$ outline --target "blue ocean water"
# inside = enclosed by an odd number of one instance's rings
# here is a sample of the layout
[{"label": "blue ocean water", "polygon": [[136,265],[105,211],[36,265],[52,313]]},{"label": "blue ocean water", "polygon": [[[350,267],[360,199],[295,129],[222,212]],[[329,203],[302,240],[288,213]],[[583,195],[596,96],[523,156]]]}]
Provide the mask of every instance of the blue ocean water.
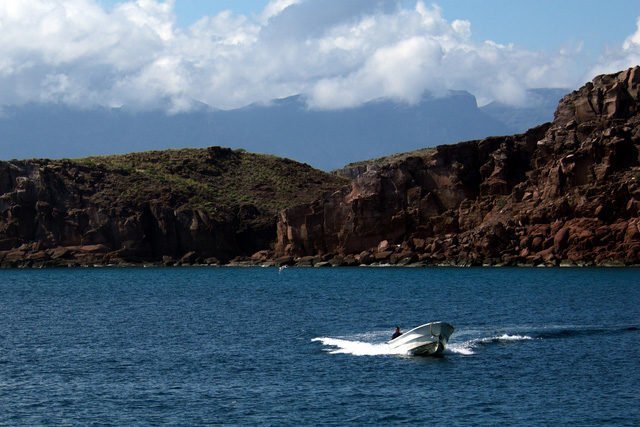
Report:
[{"label": "blue ocean water", "polygon": [[[341,425],[345,424],[560,425],[639,425],[640,413],[640,271],[636,269],[394,269],[357,268],[313,269],[207,268],[139,269],[0,270],[0,425],[150,425],[165,424],[196,425]],[[421,358],[391,354],[385,344],[396,323],[405,329],[433,320],[445,320],[457,327],[444,358]]]}]

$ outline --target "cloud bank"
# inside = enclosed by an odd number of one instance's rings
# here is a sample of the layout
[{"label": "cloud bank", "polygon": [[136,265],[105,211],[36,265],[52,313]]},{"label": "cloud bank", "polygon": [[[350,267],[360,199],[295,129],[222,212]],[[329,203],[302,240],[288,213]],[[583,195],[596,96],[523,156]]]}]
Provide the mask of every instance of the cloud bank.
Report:
[{"label": "cloud bank", "polygon": [[[572,54],[534,52],[492,42],[474,40],[471,22],[461,20],[447,21],[439,8],[418,0],[412,8],[398,0],[272,0],[258,16],[250,17],[227,12],[203,18],[187,28],[177,26],[173,1],[139,0],[122,3],[107,11],[94,0],[12,0],[0,3],[0,105],[18,105],[31,102],[56,102],[78,107],[125,107],[135,110],[162,109],[172,113],[186,111],[204,104],[217,108],[228,109],[298,94],[305,95],[311,108],[328,109],[353,107],[370,100],[384,97],[410,103],[418,101],[424,91],[439,93],[451,89],[471,91],[483,102],[494,100],[514,104],[523,102],[525,90],[532,87],[571,87],[582,83],[582,76],[575,77]],[[620,64],[639,60],[640,22],[639,28],[616,54]]]}]

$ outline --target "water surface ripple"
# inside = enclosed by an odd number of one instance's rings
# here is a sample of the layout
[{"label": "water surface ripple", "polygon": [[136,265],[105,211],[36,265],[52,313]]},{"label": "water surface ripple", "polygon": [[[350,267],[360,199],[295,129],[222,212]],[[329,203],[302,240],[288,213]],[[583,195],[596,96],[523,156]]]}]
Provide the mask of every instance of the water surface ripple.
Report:
[{"label": "water surface ripple", "polygon": [[[192,268],[142,269],[0,270],[0,425],[80,424],[283,425],[402,424],[507,425],[637,425],[640,421],[640,330],[640,276],[637,269],[288,269],[280,273],[274,269]],[[445,320],[457,327],[444,358],[415,358],[391,352],[385,343],[397,323],[405,329],[433,320]]]}]

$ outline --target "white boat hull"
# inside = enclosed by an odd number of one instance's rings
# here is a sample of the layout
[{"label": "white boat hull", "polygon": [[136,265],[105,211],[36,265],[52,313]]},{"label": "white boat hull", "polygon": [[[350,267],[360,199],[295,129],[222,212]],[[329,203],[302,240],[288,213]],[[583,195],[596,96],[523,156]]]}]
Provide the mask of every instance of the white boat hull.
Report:
[{"label": "white boat hull", "polygon": [[394,350],[411,355],[420,356],[436,356],[441,355],[448,343],[449,338],[454,330],[453,326],[445,322],[432,322],[417,327],[406,332],[400,336],[388,342],[388,345]]}]

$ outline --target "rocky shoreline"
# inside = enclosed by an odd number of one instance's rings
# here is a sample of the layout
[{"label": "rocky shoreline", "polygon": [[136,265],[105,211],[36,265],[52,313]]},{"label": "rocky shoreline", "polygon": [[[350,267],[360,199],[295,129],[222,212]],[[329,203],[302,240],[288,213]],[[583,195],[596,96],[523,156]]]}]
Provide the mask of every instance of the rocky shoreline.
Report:
[{"label": "rocky shoreline", "polygon": [[346,171],[354,176],[351,185],[311,203],[286,209],[280,215],[275,255],[299,257],[337,254],[343,257],[359,257],[358,262],[367,264],[373,262],[439,265],[585,265],[640,265],[640,66],[619,73],[601,76],[561,100],[553,122],[529,130],[525,134],[492,138],[439,147],[432,151],[411,153],[385,164],[360,166],[354,171]]}]

